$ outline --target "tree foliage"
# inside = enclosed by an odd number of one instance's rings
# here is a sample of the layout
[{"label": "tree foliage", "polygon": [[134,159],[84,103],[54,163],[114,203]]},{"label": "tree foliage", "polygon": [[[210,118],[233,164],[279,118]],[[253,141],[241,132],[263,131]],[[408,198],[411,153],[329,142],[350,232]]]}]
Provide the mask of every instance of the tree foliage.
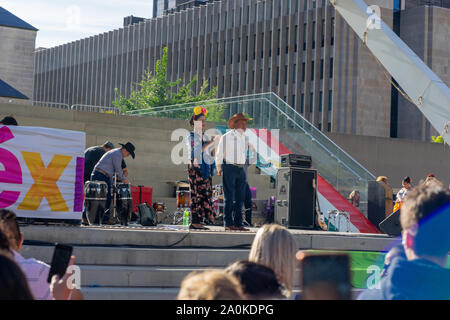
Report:
[{"label": "tree foliage", "polygon": [[[116,97],[113,105],[118,108],[124,113],[127,111],[147,109],[147,111],[160,107],[191,103],[210,100],[215,98],[217,93],[217,86],[208,91],[209,84],[208,81],[204,81],[198,94],[193,91],[193,87],[197,83],[198,79],[197,75],[188,83],[181,86],[177,91],[175,88],[181,85],[182,79],[172,82],[167,79],[168,49],[166,46],[162,51],[162,58],[156,62],[156,67],[154,73],[147,69],[144,73],[140,82],[136,83],[137,89],[133,88],[129,97],[124,97],[116,87],[115,91]],[[212,104],[210,109],[208,109],[208,121],[214,121],[214,118],[221,118],[223,113],[221,106]],[[173,116],[181,118],[185,116],[186,112],[177,111]]]}]

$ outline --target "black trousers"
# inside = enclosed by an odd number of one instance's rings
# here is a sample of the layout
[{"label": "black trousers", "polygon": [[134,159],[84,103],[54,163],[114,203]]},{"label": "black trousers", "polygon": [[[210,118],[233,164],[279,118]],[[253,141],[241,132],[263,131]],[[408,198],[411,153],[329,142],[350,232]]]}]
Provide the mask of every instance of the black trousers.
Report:
[{"label": "black trousers", "polygon": [[246,179],[244,169],[233,165],[225,164],[222,165],[222,178],[225,202],[224,213],[224,227],[232,226],[241,227],[242,225],[242,207],[245,197]]}]

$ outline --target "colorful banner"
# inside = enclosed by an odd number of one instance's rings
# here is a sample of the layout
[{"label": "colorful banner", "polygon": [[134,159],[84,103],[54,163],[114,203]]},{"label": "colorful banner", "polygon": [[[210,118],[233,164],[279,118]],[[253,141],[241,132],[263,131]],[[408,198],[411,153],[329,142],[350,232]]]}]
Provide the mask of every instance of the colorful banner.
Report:
[{"label": "colorful banner", "polygon": [[83,185],[84,163],[85,133],[73,131],[36,127],[0,126],[0,209],[8,209],[14,211],[19,217],[53,219],[80,220],[83,207]]}]

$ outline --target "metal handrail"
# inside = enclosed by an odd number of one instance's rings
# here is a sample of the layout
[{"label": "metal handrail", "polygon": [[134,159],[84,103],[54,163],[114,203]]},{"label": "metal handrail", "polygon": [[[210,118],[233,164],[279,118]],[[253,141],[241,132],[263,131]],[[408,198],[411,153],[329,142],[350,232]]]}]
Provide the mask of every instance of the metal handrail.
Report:
[{"label": "metal handrail", "polygon": [[79,111],[98,112],[102,113],[107,113],[110,111],[114,112],[112,113],[116,115],[117,115],[121,114],[119,109],[114,107],[108,107],[91,105],[75,104],[70,107],[71,110]]},{"label": "metal handrail", "polygon": [[[64,103],[51,102],[37,101],[32,101],[32,105],[35,106],[43,107],[47,107],[61,109],[65,109],[69,110],[71,109],[69,105]],[[55,106],[63,106],[60,108]]]}]

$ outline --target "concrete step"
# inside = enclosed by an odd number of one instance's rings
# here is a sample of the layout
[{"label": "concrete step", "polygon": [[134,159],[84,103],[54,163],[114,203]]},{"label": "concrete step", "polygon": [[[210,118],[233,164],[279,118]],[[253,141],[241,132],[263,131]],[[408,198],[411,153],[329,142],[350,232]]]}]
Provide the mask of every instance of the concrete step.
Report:
[{"label": "concrete step", "polygon": [[[106,287],[82,287],[82,290],[85,300],[175,300],[179,292],[179,288],[140,288],[130,287],[126,288]],[[353,288],[352,293],[353,299],[356,299],[362,290]],[[293,290],[292,296],[294,297],[302,291],[298,287]]]},{"label": "concrete step", "polygon": [[85,300],[175,300],[179,292],[179,288],[166,288],[162,287],[150,288],[144,288],[128,287],[124,288],[110,287],[82,287],[81,291],[82,291]]},{"label": "concrete step", "polygon": [[[232,262],[248,258],[249,250],[241,249],[172,249],[155,249],[133,248],[95,247],[85,247],[75,246],[73,253],[76,257],[76,264],[83,265],[91,265],[112,266],[116,265],[139,266],[180,266],[205,267],[210,266],[221,267],[227,265]],[[21,254],[27,258],[33,258],[50,264],[54,250],[54,246],[30,246],[26,245],[21,250]]]},{"label": "concrete step", "polygon": [[[93,227],[70,227],[51,225],[47,226],[33,225],[27,225],[20,227],[26,241],[38,241],[52,244],[56,242],[77,245],[104,246],[141,246],[159,248],[186,248],[245,249],[249,248],[258,229],[252,227],[249,232],[235,231],[224,231],[223,227],[210,226],[208,231],[192,231],[169,229],[161,226],[153,227]],[[383,234],[364,234],[302,230],[289,229],[296,240],[298,249],[346,250],[365,251],[383,251],[396,240]]]},{"label": "concrete step", "polygon": [[88,286],[97,285],[111,287],[153,287],[178,288],[185,277],[192,272],[204,270],[206,268],[165,266],[157,267],[141,267],[119,266],[104,266],[78,265],[81,269],[81,286]]}]

